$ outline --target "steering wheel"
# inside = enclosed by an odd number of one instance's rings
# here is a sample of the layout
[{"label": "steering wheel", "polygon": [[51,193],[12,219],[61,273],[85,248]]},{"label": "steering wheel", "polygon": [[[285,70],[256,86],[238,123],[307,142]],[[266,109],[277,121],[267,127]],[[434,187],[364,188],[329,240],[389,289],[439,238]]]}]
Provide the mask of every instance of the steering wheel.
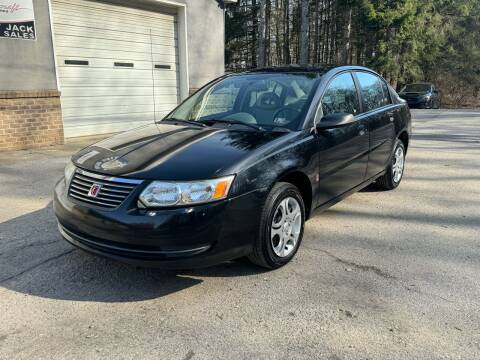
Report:
[{"label": "steering wheel", "polygon": [[298,116],[301,112],[299,109],[290,107],[282,107],[275,112],[273,116],[273,123],[278,126],[284,126],[288,124]]},{"label": "steering wheel", "polygon": [[257,100],[256,105],[258,107],[263,109],[272,110],[279,107],[281,104],[281,100],[279,96],[276,93],[272,92],[267,92],[262,94],[261,94]]}]

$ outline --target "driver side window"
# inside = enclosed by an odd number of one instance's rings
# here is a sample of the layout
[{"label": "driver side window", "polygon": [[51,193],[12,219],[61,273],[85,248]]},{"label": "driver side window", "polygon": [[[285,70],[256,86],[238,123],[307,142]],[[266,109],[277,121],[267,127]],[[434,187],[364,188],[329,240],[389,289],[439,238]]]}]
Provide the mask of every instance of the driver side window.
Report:
[{"label": "driver side window", "polygon": [[360,109],[358,96],[355,84],[352,75],[349,73],[344,73],[337,76],[329,85],[322,99],[322,104],[323,116],[336,113],[344,113],[356,115],[358,114]]}]

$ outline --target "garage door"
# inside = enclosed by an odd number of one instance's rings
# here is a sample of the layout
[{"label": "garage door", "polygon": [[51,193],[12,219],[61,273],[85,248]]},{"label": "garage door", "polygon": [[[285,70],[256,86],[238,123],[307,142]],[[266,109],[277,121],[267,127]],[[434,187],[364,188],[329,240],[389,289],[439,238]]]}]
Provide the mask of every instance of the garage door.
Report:
[{"label": "garage door", "polygon": [[179,101],[178,53],[176,23],[176,15],[83,0],[52,0],[52,9],[58,72],[62,95],[61,99],[66,137],[73,137],[122,131],[154,121],[154,111],[158,120],[170,111]]}]

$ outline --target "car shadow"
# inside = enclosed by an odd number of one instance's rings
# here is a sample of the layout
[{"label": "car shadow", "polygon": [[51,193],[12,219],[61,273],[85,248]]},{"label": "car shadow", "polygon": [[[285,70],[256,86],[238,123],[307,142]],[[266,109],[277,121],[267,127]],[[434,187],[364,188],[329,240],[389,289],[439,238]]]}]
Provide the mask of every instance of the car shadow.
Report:
[{"label": "car shadow", "polygon": [[235,277],[261,274],[263,270],[241,260],[225,263],[214,267],[196,270],[185,270],[179,271],[142,268],[120,263],[88,254],[63,241],[58,233],[51,203],[43,209],[0,223],[0,287],[20,293],[46,298],[64,300],[106,302],[124,302],[139,301],[160,298],[200,284],[208,277]]},{"label": "car shadow", "polygon": [[366,187],[360,190],[359,192],[369,193],[384,192],[385,192],[385,189],[383,189],[375,184],[374,182]]}]

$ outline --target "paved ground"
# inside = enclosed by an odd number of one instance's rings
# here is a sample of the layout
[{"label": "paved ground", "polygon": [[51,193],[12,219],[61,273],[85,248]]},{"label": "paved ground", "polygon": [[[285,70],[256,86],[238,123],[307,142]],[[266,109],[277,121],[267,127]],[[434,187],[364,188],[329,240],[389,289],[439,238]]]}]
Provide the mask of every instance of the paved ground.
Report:
[{"label": "paved ground", "polygon": [[480,355],[480,111],[417,111],[414,124],[415,136],[408,157],[406,176],[400,188],[393,192],[379,192],[369,189],[354,195],[326,212],[318,214],[307,224],[304,242],[293,264],[274,272],[263,272],[243,262],[236,262],[200,271],[169,272],[131,267],[87,255],[60,240],[51,208],[51,195],[54,182],[61,176],[66,159],[79,145],[39,151],[0,154],[0,347],[0,359],[69,359],[92,358],[139,359],[442,359],[478,359]]}]

